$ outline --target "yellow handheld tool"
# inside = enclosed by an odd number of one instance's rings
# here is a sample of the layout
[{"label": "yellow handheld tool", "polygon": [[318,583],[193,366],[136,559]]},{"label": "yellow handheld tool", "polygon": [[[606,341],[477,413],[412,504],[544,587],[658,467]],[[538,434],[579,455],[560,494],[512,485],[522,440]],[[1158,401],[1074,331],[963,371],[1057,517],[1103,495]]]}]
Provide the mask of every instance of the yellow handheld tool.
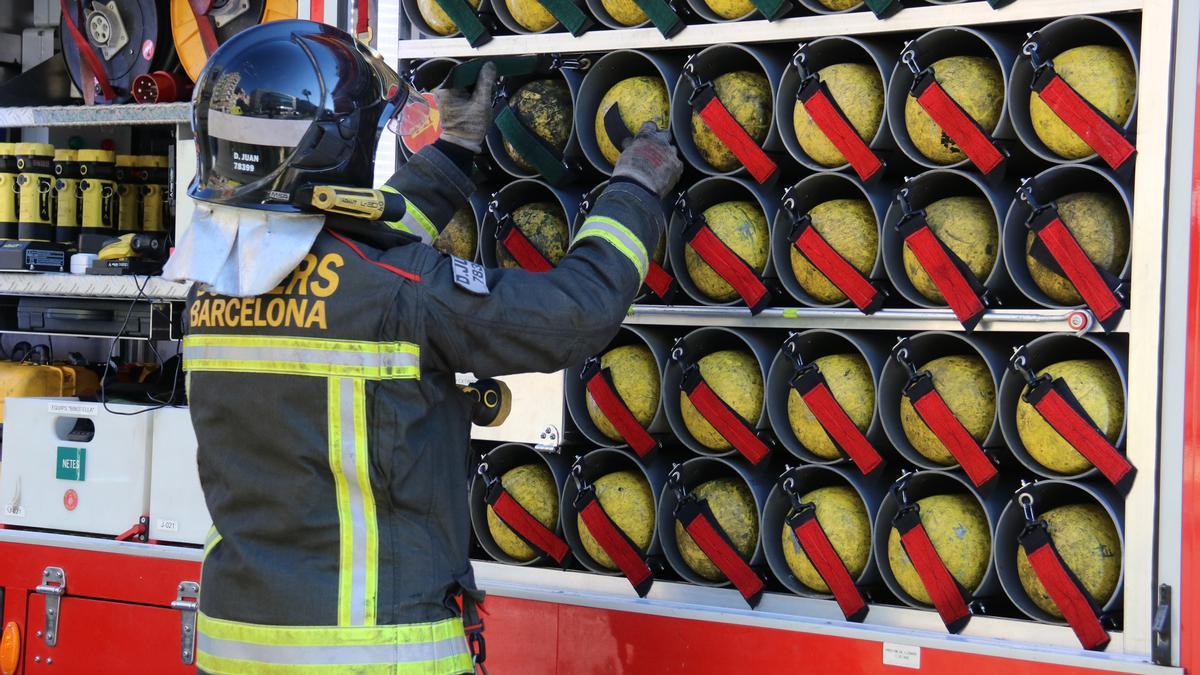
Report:
[{"label": "yellow handheld tool", "polygon": [[26,241],[39,241],[48,242],[54,239],[51,204],[52,204],[53,166],[54,148],[51,144],[35,143],[18,143],[15,148],[19,173],[17,180],[19,195],[18,239]]},{"label": "yellow handheld tool", "polygon": [[84,233],[110,234],[116,231],[116,201],[114,175],[115,177],[115,152],[103,150],[78,150],[78,157],[80,164],[81,179],[79,184],[82,206],[80,223]]},{"label": "yellow handheld tool", "polygon": [[0,143],[0,239],[16,239],[18,234],[18,197],[16,181],[18,171],[16,154],[16,143]]},{"label": "yellow handheld tool", "polygon": [[397,193],[365,188],[357,188],[327,185],[313,187],[311,206],[327,212],[367,220],[398,221],[403,217],[405,210],[404,198]]},{"label": "yellow handheld tool", "polygon": [[56,177],[54,184],[54,204],[55,242],[72,245],[77,242],[79,231],[79,199],[78,188],[80,176],[77,150],[67,149],[57,149],[54,155],[54,172]]},{"label": "yellow handheld tool", "polygon": [[117,155],[115,163],[115,181],[117,212],[117,228],[119,232],[136,232],[142,229],[140,212],[141,190],[142,182],[140,172],[136,165],[137,156],[129,155]]},{"label": "yellow handheld tool", "polygon": [[165,196],[167,192],[168,170],[168,157],[159,155],[138,156],[136,164],[145,178],[141,187],[141,201],[142,223],[145,232],[165,232],[164,224],[166,217],[166,205]]}]

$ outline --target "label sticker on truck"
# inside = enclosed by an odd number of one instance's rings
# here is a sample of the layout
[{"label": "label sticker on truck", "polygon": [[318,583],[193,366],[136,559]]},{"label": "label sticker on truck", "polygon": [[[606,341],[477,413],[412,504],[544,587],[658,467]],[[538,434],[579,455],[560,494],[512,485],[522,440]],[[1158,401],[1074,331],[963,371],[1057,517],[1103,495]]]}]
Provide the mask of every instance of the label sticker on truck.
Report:
[{"label": "label sticker on truck", "polygon": [[4,509],[4,515],[7,516],[23,518],[27,515],[24,508],[20,506],[15,506],[11,504],[5,504]]},{"label": "label sticker on truck", "polygon": [[52,402],[48,404],[48,412],[52,414],[72,416],[81,416],[94,417],[98,415],[99,411],[99,405],[79,402],[60,402]]},{"label": "label sticker on truck", "polygon": [[921,648],[916,646],[884,642],[883,647],[883,655],[882,660],[884,665],[888,665],[914,669],[920,669],[920,664]]},{"label": "label sticker on truck", "polygon": [[81,481],[85,480],[86,458],[86,448],[57,447],[56,479],[65,480]]}]

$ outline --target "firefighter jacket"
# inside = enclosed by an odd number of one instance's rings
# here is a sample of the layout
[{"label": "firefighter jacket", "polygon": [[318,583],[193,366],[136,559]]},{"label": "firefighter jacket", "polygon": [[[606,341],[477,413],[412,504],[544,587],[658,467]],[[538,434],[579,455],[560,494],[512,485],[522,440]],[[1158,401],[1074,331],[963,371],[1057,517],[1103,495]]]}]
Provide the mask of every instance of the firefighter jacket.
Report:
[{"label": "firefighter jacket", "polygon": [[[455,385],[456,371],[484,377],[532,371],[552,372],[581,362],[610,342],[644,278],[651,252],[664,228],[661,204],[651,193],[632,183],[615,183],[600,198],[559,266],[545,273],[482,268],[456,260],[382,225],[329,224],[296,271],[265,296],[235,299],[196,291],[189,302],[184,354],[202,487],[215,526],[205,546],[197,646],[198,667],[208,673],[465,673],[474,670],[454,596],[475,589],[469,559],[470,398]],[[473,183],[444,155],[431,146],[420,151],[388,184],[407,199],[409,225],[437,230],[466,202]]]}]

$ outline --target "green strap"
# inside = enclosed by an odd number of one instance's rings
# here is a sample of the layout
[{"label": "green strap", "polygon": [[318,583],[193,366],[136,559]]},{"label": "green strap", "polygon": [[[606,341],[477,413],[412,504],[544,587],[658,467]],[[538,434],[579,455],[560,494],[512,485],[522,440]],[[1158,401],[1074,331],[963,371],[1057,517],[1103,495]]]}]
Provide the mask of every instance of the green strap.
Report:
[{"label": "green strap", "polygon": [[571,0],[535,0],[540,4],[574,36],[577,37],[585,33],[593,24],[592,20]]},{"label": "green strap", "polygon": [[635,4],[644,12],[652,23],[659,31],[663,37],[668,39],[679,33],[685,26],[684,22],[665,0],[634,0]]},{"label": "green strap", "polygon": [[753,4],[764,17],[769,21],[777,20],[787,13],[792,8],[788,0],[751,0]]},{"label": "green strap", "polygon": [[998,9],[1014,1],[1012,0],[988,0],[989,5],[994,9]]},{"label": "green strap", "polygon": [[570,173],[560,157],[539,137],[521,123],[510,106],[505,105],[496,116],[495,123],[502,136],[516,150],[517,154],[527,161],[552,185],[561,185],[570,179]]},{"label": "green strap", "polygon": [[475,12],[465,0],[435,0],[438,5],[456,25],[468,42],[471,47],[476,48],[490,41],[492,37]]},{"label": "green strap", "polygon": [[496,65],[498,77],[507,77],[534,74],[549,69],[552,57],[540,55],[527,55],[521,56],[480,57],[466,61],[455,66],[450,72],[441,86],[448,88],[468,88],[473,87],[484,64],[490,61]]},{"label": "green strap", "polygon": [[889,17],[904,8],[899,0],[865,0],[865,3],[872,12],[880,19],[884,19]]}]

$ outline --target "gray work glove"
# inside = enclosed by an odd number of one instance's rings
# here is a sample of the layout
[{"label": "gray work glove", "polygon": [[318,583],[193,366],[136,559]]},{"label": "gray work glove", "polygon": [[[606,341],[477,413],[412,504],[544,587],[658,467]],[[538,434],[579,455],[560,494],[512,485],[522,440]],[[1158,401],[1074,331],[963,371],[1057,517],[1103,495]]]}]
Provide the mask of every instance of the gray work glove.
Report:
[{"label": "gray work glove", "polygon": [[467,149],[475,153],[480,153],[486,134],[492,123],[492,110],[497,77],[495,64],[488,62],[481,68],[473,91],[462,89],[438,89],[434,92],[440,114],[440,122],[442,129],[440,139]]},{"label": "gray work glove", "polygon": [[676,186],[683,172],[683,164],[667,130],[659,130],[653,122],[647,121],[633,138],[625,143],[624,148],[615,166],[613,174],[614,178],[627,178],[654,192],[662,199]]}]

